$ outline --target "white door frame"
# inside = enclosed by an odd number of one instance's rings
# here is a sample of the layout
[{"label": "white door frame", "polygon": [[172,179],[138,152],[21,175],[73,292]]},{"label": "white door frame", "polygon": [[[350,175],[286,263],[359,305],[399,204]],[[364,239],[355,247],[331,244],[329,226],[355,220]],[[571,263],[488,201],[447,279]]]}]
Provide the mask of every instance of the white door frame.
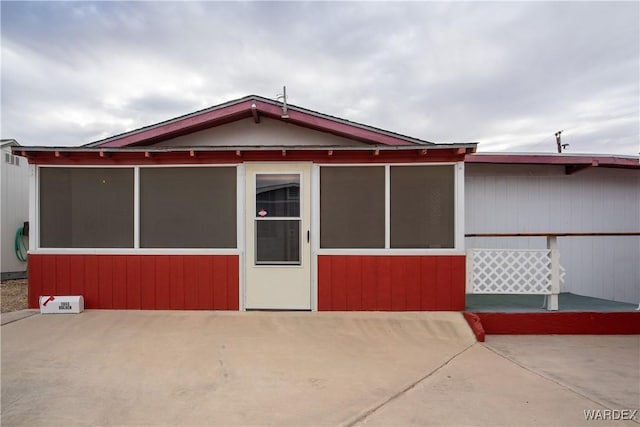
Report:
[{"label": "white door frame", "polygon": [[[313,237],[313,185],[313,170],[311,162],[247,162],[242,169],[243,178],[242,191],[242,209],[238,210],[238,224],[242,231],[238,233],[242,238],[240,286],[240,310],[255,309],[284,309],[317,310],[316,286],[314,278],[316,270],[312,247]],[[256,178],[257,174],[300,174],[300,265],[285,266],[271,265],[257,266],[254,259],[256,250],[255,229],[256,220],[255,216]],[[287,285],[283,285],[282,306],[277,298],[270,300],[267,292],[261,287],[256,280],[259,275],[255,270],[263,270],[266,283],[270,280],[278,280],[278,274],[289,275],[291,280],[296,280],[305,277],[308,296],[304,297],[306,293],[304,289],[291,285],[291,289],[287,290]],[[259,302],[261,298],[265,298],[264,306]],[[309,243],[307,239],[307,230],[310,234]],[[277,274],[274,269],[283,269]],[[288,302],[287,295],[291,298]]]}]

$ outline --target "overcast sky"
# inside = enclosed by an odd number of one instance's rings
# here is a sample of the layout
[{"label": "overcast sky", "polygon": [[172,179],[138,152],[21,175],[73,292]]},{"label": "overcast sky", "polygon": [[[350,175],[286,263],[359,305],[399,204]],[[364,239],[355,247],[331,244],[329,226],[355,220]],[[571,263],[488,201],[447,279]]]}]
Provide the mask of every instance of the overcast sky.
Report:
[{"label": "overcast sky", "polygon": [[254,93],[272,99],[286,86],[291,104],[434,142],[479,142],[480,151],[555,152],[554,133],[560,129],[569,153],[600,153],[637,155],[640,150],[640,2],[521,2],[517,3],[397,2],[202,2],[1,2],[1,136],[28,145],[57,146],[80,145]]}]

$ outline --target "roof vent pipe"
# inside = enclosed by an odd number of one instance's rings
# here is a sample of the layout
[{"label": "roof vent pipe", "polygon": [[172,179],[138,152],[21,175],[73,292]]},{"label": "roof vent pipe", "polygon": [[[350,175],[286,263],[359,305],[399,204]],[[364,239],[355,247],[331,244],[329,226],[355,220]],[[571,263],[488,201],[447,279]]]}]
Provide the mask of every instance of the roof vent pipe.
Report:
[{"label": "roof vent pipe", "polygon": [[282,107],[282,112],[281,118],[285,119],[289,118],[288,114],[287,97],[286,90],[286,86],[283,86],[283,93],[276,96],[276,100],[278,100],[282,99],[283,103]]}]

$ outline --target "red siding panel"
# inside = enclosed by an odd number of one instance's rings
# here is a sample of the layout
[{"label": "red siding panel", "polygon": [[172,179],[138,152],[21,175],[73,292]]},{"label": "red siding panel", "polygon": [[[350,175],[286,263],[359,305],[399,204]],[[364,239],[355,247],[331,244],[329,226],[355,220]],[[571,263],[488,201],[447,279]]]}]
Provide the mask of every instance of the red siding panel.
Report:
[{"label": "red siding panel", "polygon": [[56,268],[56,294],[61,295],[69,295],[71,286],[70,279],[70,261],[68,257],[64,256],[56,256],[55,260]]},{"label": "red siding panel", "polygon": [[331,302],[333,310],[347,310],[347,288],[349,284],[347,280],[347,258],[341,258],[334,260],[331,270],[331,281],[336,285],[332,287],[332,300]]},{"label": "red siding panel", "polygon": [[239,285],[240,281],[239,276],[239,257],[226,257],[227,267],[227,280],[226,284],[227,290],[227,310],[239,310]]},{"label": "red siding panel", "polygon": [[213,282],[213,271],[207,256],[198,256],[193,258],[195,258],[197,265],[197,274],[196,293],[198,302],[196,306],[197,309],[205,309],[209,307],[213,307],[213,287],[209,285]]},{"label": "red siding panel", "polygon": [[171,309],[170,270],[170,256],[159,258],[155,257],[155,279],[156,301],[155,309],[163,310],[167,310]]},{"label": "red siding panel", "polygon": [[87,309],[105,308],[128,309],[204,309],[237,310],[239,306],[239,256],[178,255],[29,255],[29,308],[39,308],[39,295],[83,295]]},{"label": "red siding panel", "polygon": [[170,302],[170,308],[173,310],[185,310],[185,292],[183,260],[183,256],[168,256],[170,272],[169,276]]},{"label": "red siding panel", "polygon": [[197,257],[193,256],[193,257],[183,257],[184,276],[184,288],[185,292],[184,297],[184,301],[185,307],[199,307],[198,301],[197,276]]},{"label": "red siding panel", "polygon": [[407,309],[406,299],[407,287],[408,284],[406,276],[407,268],[407,257],[402,257],[398,257],[397,262],[391,261],[391,309],[394,311],[406,311]]},{"label": "red siding panel", "polygon": [[434,257],[420,257],[420,273],[422,282],[421,293],[421,310],[437,310],[436,298],[437,292],[437,284],[436,273],[437,259]]},{"label": "red siding panel", "polygon": [[69,295],[85,295],[85,282],[84,278],[85,274],[85,265],[84,260],[82,256],[69,256],[70,274],[70,286]]},{"label": "red siding panel", "polygon": [[[324,256],[318,256],[318,283],[331,284],[331,261],[330,257]],[[331,285],[326,285],[324,286],[318,286],[318,311],[326,311],[331,310]]]},{"label": "red siding panel", "polygon": [[29,254],[28,257],[28,308],[39,308],[39,296],[43,294],[42,290],[43,258],[39,256]]},{"label": "red siding panel", "polygon": [[416,257],[406,257],[407,262],[406,267],[405,282],[406,280],[406,310],[411,311],[421,311],[421,286],[420,263],[420,259]]},{"label": "red siding panel", "polygon": [[85,266],[84,267],[84,292],[85,308],[101,307],[99,299],[98,263],[98,256],[94,255],[89,255],[84,257]]},{"label": "red siding panel", "polygon": [[358,310],[381,311],[431,310],[464,310],[465,293],[465,256],[322,256],[318,256],[318,310]]},{"label": "red siding panel", "polygon": [[156,257],[152,256],[141,256],[141,271],[140,276],[141,282],[141,309],[156,309],[156,279],[155,281],[156,273]]},{"label": "red siding panel", "polygon": [[[362,290],[362,310],[371,311],[377,310],[377,280],[378,278],[376,264],[377,266],[377,261],[376,257],[364,256],[359,256],[362,268],[362,282],[361,286]],[[330,263],[333,257],[327,257],[327,262]],[[319,283],[320,289],[325,284]]]},{"label": "red siding panel", "polygon": [[113,292],[113,256],[98,256],[98,266],[99,306],[102,308],[113,309],[113,300],[112,296]]},{"label": "red siding panel", "polygon": [[113,282],[112,280],[113,287],[113,309],[127,309],[127,271],[126,256],[113,256]]},{"label": "red siding panel", "polygon": [[348,257],[346,265],[346,280],[349,285],[347,288],[347,295],[346,306],[351,308],[353,310],[362,310],[362,263],[360,257]]},{"label": "red siding panel", "polygon": [[224,309],[227,305],[227,270],[226,261],[222,259],[213,259],[213,282],[215,286],[213,288],[213,305],[214,309]]}]

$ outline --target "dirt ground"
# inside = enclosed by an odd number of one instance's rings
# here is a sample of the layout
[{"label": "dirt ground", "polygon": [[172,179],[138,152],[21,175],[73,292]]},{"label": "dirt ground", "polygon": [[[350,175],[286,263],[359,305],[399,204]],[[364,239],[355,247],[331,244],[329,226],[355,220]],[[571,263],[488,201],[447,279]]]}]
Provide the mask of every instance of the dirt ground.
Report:
[{"label": "dirt ground", "polygon": [[2,281],[0,284],[0,308],[2,313],[26,309],[27,307],[27,279],[20,279],[18,280],[12,280]]}]

